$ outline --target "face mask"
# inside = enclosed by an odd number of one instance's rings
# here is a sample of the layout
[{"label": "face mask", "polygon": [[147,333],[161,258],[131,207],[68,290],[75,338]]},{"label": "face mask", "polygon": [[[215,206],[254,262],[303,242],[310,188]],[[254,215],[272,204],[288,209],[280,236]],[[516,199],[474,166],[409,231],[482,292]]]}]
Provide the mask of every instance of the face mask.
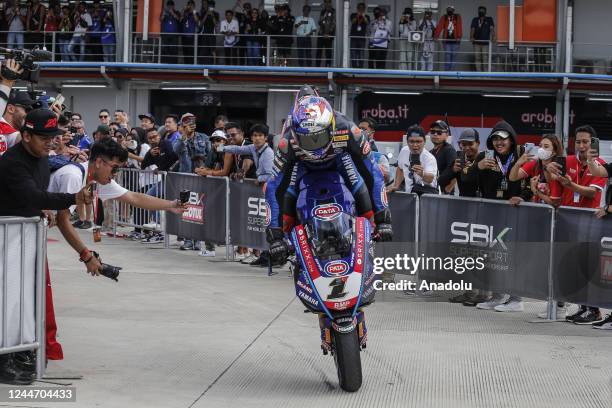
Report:
[{"label": "face mask", "polygon": [[541,160],[547,160],[551,158],[553,154],[554,153],[550,150],[545,149],[540,147],[537,152],[537,157]]},{"label": "face mask", "polygon": [[133,150],[135,150],[137,147],[137,142],[134,140],[130,140],[132,141],[128,142],[128,146],[127,144],[128,149]]}]

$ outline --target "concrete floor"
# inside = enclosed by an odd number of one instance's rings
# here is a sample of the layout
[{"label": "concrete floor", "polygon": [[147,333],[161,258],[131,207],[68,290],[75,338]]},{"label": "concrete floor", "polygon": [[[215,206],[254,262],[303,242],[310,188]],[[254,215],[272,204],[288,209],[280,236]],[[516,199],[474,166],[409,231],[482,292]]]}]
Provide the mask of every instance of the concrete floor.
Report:
[{"label": "concrete floor", "polygon": [[[200,258],[195,251],[181,252],[176,247],[166,250],[129,241],[107,238],[95,246],[105,261],[124,267],[119,282],[87,276],[76,255],[54,230],[49,236],[60,240],[48,244],[60,341],[64,346],[65,361],[49,363],[48,375],[81,374],[84,379],[72,381],[77,390],[77,403],[0,405],[27,407],[101,407],[116,408],[163,407],[317,407],[608,407],[612,406],[612,333],[565,323],[531,323],[545,303],[529,302],[525,313],[503,314],[449,304],[444,298],[422,299],[387,293],[366,311],[369,333],[368,347],[362,354],[364,381],[361,391],[349,395],[339,389],[332,357],[320,353],[318,323],[312,314],[304,314],[302,305],[294,296],[292,282],[285,270],[270,278],[265,270],[222,261],[219,251],[216,259]],[[83,232],[83,238],[90,243],[92,232]]]}]

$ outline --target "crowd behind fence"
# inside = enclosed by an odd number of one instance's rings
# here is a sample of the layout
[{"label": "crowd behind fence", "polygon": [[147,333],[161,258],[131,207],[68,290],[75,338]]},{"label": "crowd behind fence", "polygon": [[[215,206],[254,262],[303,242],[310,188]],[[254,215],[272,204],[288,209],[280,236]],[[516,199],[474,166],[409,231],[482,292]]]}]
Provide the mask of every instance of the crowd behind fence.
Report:
[{"label": "crowd behind fence", "polygon": [[[602,243],[607,239],[605,235],[612,225],[612,219],[597,220],[593,215],[594,210],[577,209],[566,207],[555,208],[546,204],[524,203],[517,207],[494,200],[438,195],[424,195],[420,198],[413,194],[395,193],[389,197],[394,229],[394,243],[380,245],[378,256],[394,256],[398,244],[416,243],[414,256],[455,256],[459,253],[482,254],[483,248],[491,254],[484,272],[472,276],[433,270],[419,273],[419,277],[442,282],[452,279],[473,280],[475,288],[517,294],[550,301],[564,301],[612,309],[612,260]],[[178,198],[178,192],[186,189],[192,191],[194,205],[201,209],[202,219],[196,220],[191,216],[169,214],[163,227],[166,234],[180,235],[186,238],[211,241],[220,244],[266,248],[265,231],[268,215],[260,204],[264,199],[262,189],[249,182],[230,181],[226,178],[200,177],[178,173],[168,173],[167,199]],[[583,220],[573,216],[576,211],[581,213]],[[231,255],[228,249],[226,257]]]}]

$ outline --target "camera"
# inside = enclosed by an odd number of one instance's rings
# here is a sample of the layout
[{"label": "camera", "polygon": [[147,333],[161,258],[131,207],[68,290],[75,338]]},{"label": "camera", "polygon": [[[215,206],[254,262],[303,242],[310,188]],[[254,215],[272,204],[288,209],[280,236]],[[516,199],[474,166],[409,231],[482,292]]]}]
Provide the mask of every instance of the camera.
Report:
[{"label": "camera", "polygon": [[102,270],[100,271],[101,275],[102,275],[118,282],[118,278],[120,271],[122,268],[121,267],[113,266],[108,264],[102,263]]},{"label": "camera", "polygon": [[190,190],[181,190],[179,194],[179,199],[182,204],[183,202],[183,204],[188,202],[190,198],[191,192]]},{"label": "camera", "polygon": [[7,59],[13,59],[20,64],[23,70],[22,74],[17,74],[7,69],[3,62],[0,72],[3,78],[10,80],[15,80],[20,79],[27,82],[36,83],[38,82],[40,73],[40,66],[36,63],[39,61],[50,61],[52,58],[52,53],[48,51],[35,48],[30,51],[19,49],[10,49],[0,47],[0,53],[5,54]]}]

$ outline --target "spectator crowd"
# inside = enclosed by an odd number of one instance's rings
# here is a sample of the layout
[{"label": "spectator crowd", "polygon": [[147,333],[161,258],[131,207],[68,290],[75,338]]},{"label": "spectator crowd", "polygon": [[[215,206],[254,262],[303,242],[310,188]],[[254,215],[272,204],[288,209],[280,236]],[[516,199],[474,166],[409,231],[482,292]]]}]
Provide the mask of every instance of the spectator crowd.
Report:
[{"label": "spectator crowd", "polygon": [[28,0],[25,4],[17,0],[2,2],[6,4],[0,11],[0,43],[6,44],[6,48],[45,48],[50,51],[54,51],[56,55],[56,61],[68,62],[79,61],[103,61],[108,62],[115,61],[116,49],[115,25],[112,4],[104,3],[98,0],[88,3],[84,1],[70,3],[62,5],[57,1],[48,1],[48,7],[39,0]]},{"label": "spectator crowd", "polygon": [[[166,0],[160,14],[159,57],[147,62],[241,65],[265,65],[330,67],[334,65],[336,36],[342,33],[342,27],[337,27],[337,16],[331,0],[324,0],[316,12],[306,3],[295,17],[287,3],[277,3],[269,15],[262,2],[255,8],[251,3],[237,0],[233,8],[225,10],[217,10],[215,0],[188,1],[183,9],[178,9],[173,0]],[[390,20],[388,8],[375,6],[370,16],[366,2],[359,2],[349,17],[350,57],[352,68],[366,68],[411,70],[458,69],[459,55],[471,54],[469,65],[479,72],[489,70],[490,43],[495,43],[495,24],[484,6],[478,7],[478,15],[472,19],[468,38],[464,38],[461,15],[450,5],[437,20],[432,10],[425,10],[419,16],[409,7],[404,8],[396,24]],[[29,0],[25,4],[16,0],[6,2],[6,7],[0,10],[0,43],[6,44],[7,48],[31,48],[35,46],[54,51],[56,61],[68,62],[97,61],[111,62],[116,60],[115,20],[112,6],[99,0],[87,3],[83,1],[61,5],[59,1],[50,1],[48,7],[38,0]],[[471,41],[471,52],[460,51],[461,41]],[[136,48],[135,58],[144,60],[144,53]]]}]

